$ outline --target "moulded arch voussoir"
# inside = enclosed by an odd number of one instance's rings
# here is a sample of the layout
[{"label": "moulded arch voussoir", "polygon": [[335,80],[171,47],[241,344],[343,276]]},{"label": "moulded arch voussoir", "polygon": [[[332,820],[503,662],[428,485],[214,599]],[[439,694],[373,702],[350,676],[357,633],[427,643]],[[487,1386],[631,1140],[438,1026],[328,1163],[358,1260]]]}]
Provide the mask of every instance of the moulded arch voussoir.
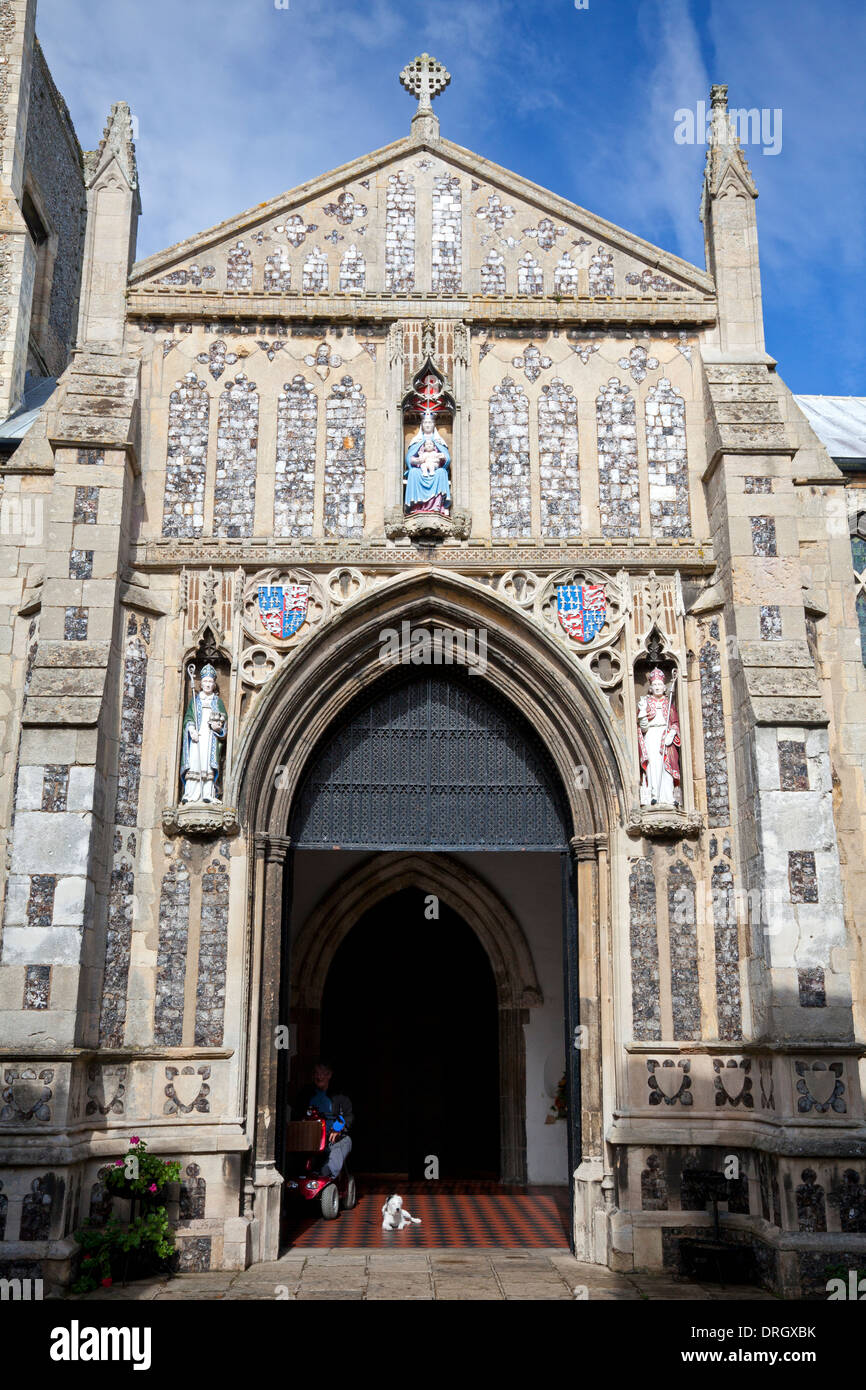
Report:
[{"label": "moulded arch voussoir", "polygon": [[[314,748],[358,692],[371,687],[394,667],[380,657],[385,631],[409,622],[414,627],[433,626],[486,633],[486,670],[476,678],[488,682],[524,716],[542,740],[555,764],[565,792],[575,836],[605,834],[622,818],[628,774],[620,741],[614,735],[609,708],[589,676],[579,669],[557,641],[503,597],[471,578],[430,567],[405,573],[375,587],[334,614],[271,679],[240,740],[233,779],[241,819],[254,830],[285,836],[293,799]],[[590,779],[574,777],[577,766],[590,769]]]}]

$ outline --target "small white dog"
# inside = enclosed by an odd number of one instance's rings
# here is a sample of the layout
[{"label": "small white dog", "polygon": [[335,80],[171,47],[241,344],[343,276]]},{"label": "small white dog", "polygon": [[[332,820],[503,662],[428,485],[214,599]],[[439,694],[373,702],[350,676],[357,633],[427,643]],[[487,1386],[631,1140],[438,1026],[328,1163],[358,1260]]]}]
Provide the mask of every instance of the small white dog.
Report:
[{"label": "small white dog", "polygon": [[383,1220],[382,1226],[383,1230],[400,1230],[410,1223],[421,1224],[421,1219],[413,1216],[403,1207],[403,1201],[401,1196],[397,1194],[392,1194],[382,1208]]}]

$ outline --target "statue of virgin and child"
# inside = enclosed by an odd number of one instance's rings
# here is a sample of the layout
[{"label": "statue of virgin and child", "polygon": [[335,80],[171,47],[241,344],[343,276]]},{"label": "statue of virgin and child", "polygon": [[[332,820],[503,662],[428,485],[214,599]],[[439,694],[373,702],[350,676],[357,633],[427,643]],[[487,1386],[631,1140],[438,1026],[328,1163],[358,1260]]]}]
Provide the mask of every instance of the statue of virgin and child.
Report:
[{"label": "statue of virgin and child", "polygon": [[428,409],[423,415],[419,429],[406,450],[405,508],[410,513],[436,512],[447,515],[451,505],[450,470],[451,456],[447,445],[437,429],[433,412]]}]

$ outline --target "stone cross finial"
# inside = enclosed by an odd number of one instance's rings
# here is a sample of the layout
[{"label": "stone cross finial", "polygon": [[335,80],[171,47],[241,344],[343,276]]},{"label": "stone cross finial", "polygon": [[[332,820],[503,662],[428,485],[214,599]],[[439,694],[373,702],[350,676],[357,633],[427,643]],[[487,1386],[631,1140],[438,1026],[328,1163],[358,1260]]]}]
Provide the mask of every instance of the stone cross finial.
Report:
[{"label": "stone cross finial", "polygon": [[438,122],[432,112],[432,100],[450,83],[451,77],[445,67],[429,54],[423,53],[404,67],[400,74],[400,81],[404,88],[418,98],[418,107],[413,119],[413,126],[421,117],[421,123],[435,125],[435,134],[438,130]]}]

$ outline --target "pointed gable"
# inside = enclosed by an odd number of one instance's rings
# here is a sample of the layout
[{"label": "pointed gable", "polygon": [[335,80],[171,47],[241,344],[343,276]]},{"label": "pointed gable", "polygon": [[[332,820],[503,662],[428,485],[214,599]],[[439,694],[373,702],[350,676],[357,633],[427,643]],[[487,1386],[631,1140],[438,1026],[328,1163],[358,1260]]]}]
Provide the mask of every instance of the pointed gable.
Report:
[{"label": "pointed gable", "polygon": [[131,288],[301,295],[333,294],[529,297],[704,298],[714,291],[707,273],[536,185],[448,141],[415,134],[345,166],[136,265],[131,276]]}]

